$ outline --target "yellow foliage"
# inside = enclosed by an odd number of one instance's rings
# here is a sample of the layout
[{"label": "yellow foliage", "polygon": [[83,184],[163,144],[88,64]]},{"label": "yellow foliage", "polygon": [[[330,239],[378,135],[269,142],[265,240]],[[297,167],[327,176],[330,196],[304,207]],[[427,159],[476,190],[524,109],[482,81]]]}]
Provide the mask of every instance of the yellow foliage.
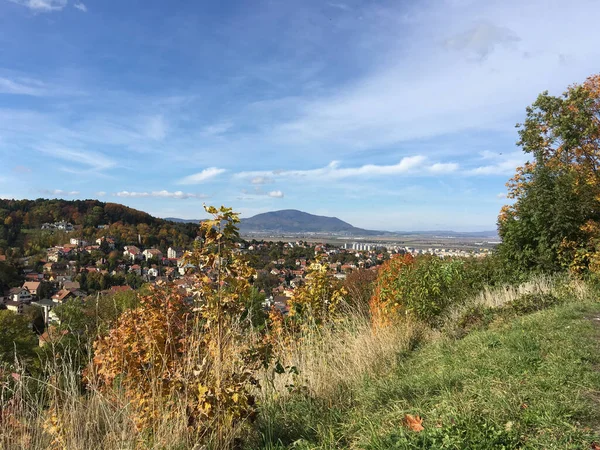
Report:
[{"label": "yellow foliage", "polygon": [[339,304],[345,297],[347,293],[344,287],[329,272],[329,265],[318,260],[309,266],[305,285],[295,290],[293,296],[290,301],[290,317],[295,318],[306,324],[313,322],[319,324],[327,322],[333,319],[337,313]]}]

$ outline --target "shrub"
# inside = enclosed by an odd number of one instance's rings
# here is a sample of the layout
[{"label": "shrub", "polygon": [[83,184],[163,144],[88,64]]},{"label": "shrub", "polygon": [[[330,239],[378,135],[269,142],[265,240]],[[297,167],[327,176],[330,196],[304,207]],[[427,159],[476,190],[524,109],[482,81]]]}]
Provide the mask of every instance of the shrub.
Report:
[{"label": "shrub", "polygon": [[560,303],[560,299],[551,293],[528,293],[520,296],[509,304],[508,307],[518,314],[525,314],[545,309]]},{"label": "shrub", "polygon": [[443,260],[434,256],[425,256],[414,259],[407,255],[403,257],[392,259],[381,268],[374,296],[371,303],[372,311],[375,320],[382,323],[407,315],[432,325],[439,325],[442,314],[446,312],[450,306],[461,302],[473,292],[475,283],[470,283],[464,260],[458,259]]},{"label": "shrub", "polygon": [[348,294],[347,297],[347,303],[351,310],[359,313],[360,314],[367,315],[369,311],[369,302],[374,292],[375,287],[375,283],[377,279],[377,271],[368,269],[360,269],[352,272],[348,275],[343,284]]},{"label": "shrub", "polygon": [[329,322],[339,313],[338,308],[341,301],[343,300],[347,293],[345,289],[340,282],[329,274],[329,265],[318,261],[310,265],[306,278],[306,282],[304,286],[296,289],[293,296],[290,300],[290,317],[303,326],[309,325],[313,323],[319,325]]}]

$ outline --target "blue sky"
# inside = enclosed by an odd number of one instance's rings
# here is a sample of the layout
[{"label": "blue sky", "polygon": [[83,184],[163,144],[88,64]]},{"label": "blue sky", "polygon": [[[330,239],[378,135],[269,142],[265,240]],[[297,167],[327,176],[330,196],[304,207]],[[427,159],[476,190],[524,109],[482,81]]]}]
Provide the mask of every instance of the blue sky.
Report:
[{"label": "blue sky", "polygon": [[514,125],[524,118],[525,109],[543,89],[556,94],[597,71],[600,60],[600,3],[594,0],[531,0],[345,1],[281,0],[168,2],[127,0],[0,0],[0,198],[93,198],[126,204],[160,217],[202,218],[202,203],[232,206],[246,217],[264,211],[293,208],[317,214],[334,215],[361,227],[391,230],[455,229],[468,230],[494,229],[498,211],[505,202],[505,182],[525,159],[515,144],[517,135]]}]

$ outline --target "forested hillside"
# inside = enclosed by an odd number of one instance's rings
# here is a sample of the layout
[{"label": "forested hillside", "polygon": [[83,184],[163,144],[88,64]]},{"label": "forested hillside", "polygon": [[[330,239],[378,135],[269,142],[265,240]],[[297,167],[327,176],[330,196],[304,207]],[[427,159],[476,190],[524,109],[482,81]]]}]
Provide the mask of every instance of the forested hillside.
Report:
[{"label": "forested hillside", "polygon": [[198,225],[187,223],[173,223],[117,203],[106,203],[95,200],[62,200],[58,199],[14,200],[0,199],[0,250],[5,251],[10,248],[18,248],[30,253],[55,244],[57,240],[64,239],[60,231],[41,231],[42,224],[65,221],[74,225],[73,236],[87,239],[102,236],[111,236],[119,243],[138,243],[138,234],[142,245],[149,246],[168,247],[169,245],[184,246],[190,243],[197,235]]}]

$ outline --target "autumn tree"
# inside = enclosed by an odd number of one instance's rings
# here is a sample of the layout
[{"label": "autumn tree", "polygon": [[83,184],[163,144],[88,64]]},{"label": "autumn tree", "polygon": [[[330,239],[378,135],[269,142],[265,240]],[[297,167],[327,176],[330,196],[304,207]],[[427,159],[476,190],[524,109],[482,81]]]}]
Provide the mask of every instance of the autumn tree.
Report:
[{"label": "autumn tree", "polygon": [[340,282],[329,273],[329,265],[317,259],[318,260],[310,265],[305,278],[306,282],[302,287],[296,289],[290,301],[290,317],[301,323],[311,324],[310,323],[322,324],[328,322],[334,318],[338,311],[339,306],[347,294],[345,289]]},{"label": "autumn tree", "polygon": [[503,242],[499,247],[499,253],[509,264],[521,271],[534,271],[553,272],[565,267],[577,271],[585,271],[595,258],[600,238],[600,74],[588,78],[582,85],[572,85],[562,96],[552,96],[544,91],[527,110],[525,122],[518,125],[520,139],[518,143],[526,154],[530,155],[530,160],[519,169],[508,184],[510,198],[515,200],[513,204],[503,207],[498,220],[498,229]]},{"label": "autumn tree", "polygon": [[196,407],[202,416],[216,419],[216,436],[219,448],[224,446],[224,429],[232,424],[252,417],[254,413],[254,386],[258,385],[257,370],[267,365],[270,357],[270,347],[259,339],[253,340],[251,311],[255,304],[253,300],[256,296],[250,282],[256,273],[241,256],[235,244],[239,239],[238,225],[240,216],[230,208],[209,206],[204,208],[213,218],[201,223],[200,234],[204,238],[186,258],[200,269],[196,291],[196,320],[197,332],[193,348],[204,348],[204,354],[198,354],[195,369],[200,376],[197,394],[198,403]]},{"label": "autumn tree", "polygon": [[149,427],[164,414],[174,410],[183,402],[187,416],[186,422],[202,436],[214,435],[218,449],[227,447],[225,430],[252,417],[255,409],[254,391],[259,382],[256,372],[268,362],[269,345],[262,345],[261,335],[253,332],[249,309],[255,306],[255,295],[249,282],[254,273],[237,252],[235,241],[239,238],[237,229],[238,215],[229,208],[206,207],[207,212],[214,218],[201,223],[201,233],[205,239],[184,257],[197,268],[196,281],[190,293],[181,293],[175,286],[163,285],[152,289],[149,294],[141,297],[139,306],[125,312],[117,319],[109,332],[96,340],[94,366],[104,389],[109,393],[117,382],[124,388],[126,397],[137,410],[139,427],[143,429]]},{"label": "autumn tree", "polygon": [[479,278],[476,272],[470,272],[468,263],[462,259],[444,259],[431,255],[424,255],[414,258],[409,254],[395,256],[381,266],[379,270],[374,294],[370,302],[372,318],[375,325],[387,325],[405,317],[419,320],[434,326],[440,325],[443,321],[444,316],[452,307],[465,301],[470,296],[478,292],[481,287],[473,278]]}]

